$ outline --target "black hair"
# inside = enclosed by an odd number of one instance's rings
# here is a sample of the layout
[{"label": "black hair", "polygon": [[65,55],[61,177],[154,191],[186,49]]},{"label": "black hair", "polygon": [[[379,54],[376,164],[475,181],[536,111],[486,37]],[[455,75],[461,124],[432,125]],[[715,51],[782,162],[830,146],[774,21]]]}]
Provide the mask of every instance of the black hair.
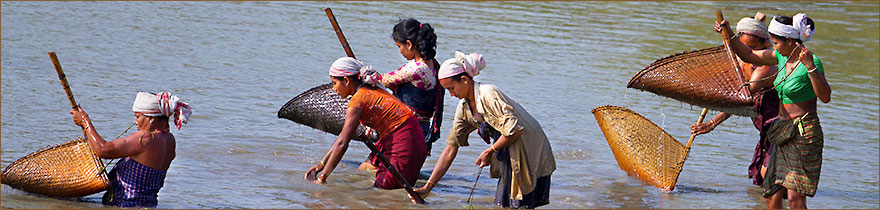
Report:
[{"label": "black hair", "polygon": [[347,78],[352,81],[363,82],[359,79],[359,75],[355,74],[357,75],[345,76],[330,76],[333,78],[337,80],[344,81],[344,78]]},{"label": "black hair", "polygon": [[468,74],[465,72],[461,72],[463,73],[460,73],[451,77],[447,77],[453,79],[454,81],[459,82],[461,81],[461,77],[463,76],[467,76],[469,79],[473,80],[473,77],[472,77]]},{"label": "black hair", "polygon": [[425,60],[433,60],[436,54],[436,41],[437,37],[431,25],[427,23],[422,23],[412,18],[407,18],[397,22],[393,28],[392,37],[396,42],[405,44],[408,39],[418,50],[420,57]]},{"label": "black hair", "polygon": [[[782,24],[792,26],[793,24],[793,17],[778,15],[774,17],[774,20]],[[782,36],[777,35],[773,33],[770,33],[770,36],[777,39],[790,39],[795,41],[798,43],[802,43],[801,39],[790,38]],[[816,28],[815,24],[811,18],[807,17],[806,19],[806,23],[810,28],[810,30],[815,30]]]}]

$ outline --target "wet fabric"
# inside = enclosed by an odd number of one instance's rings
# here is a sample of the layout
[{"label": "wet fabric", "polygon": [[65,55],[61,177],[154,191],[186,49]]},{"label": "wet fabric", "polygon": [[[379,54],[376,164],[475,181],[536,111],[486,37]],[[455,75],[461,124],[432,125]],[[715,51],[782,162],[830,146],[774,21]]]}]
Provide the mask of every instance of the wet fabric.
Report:
[{"label": "wet fabric", "polygon": [[763,178],[760,174],[761,166],[767,166],[773,145],[766,140],[768,130],[773,121],[777,118],[779,106],[780,103],[776,91],[771,87],[765,87],[757,92],[753,97],[755,100],[755,110],[758,115],[752,118],[755,127],[759,132],[759,139],[754,152],[753,157],[748,168],[748,177],[752,179],[754,185],[762,186]]},{"label": "wet fabric", "polygon": [[[779,72],[773,84],[776,88],[779,97],[783,104],[791,104],[806,101],[817,97],[814,91],[805,65],[798,62],[796,67],[789,73],[785,71],[786,67],[786,63],[789,58],[781,55],[778,51],[774,50],[774,55],[777,59]],[[813,56],[814,64],[819,74],[824,74],[824,68],[823,64],[815,54]]]},{"label": "wet fabric", "polygon": [[156,207],[158,202],[157,199],[157,194],[163,186],[167,171],[154,169],[143,165],[128,157],[119,161],[109,173],[110,187],[103,197],[103,204],[124,207]]},{"label": "wet fabric", "polygon": [[[427,156],[425,148],[424,137],[421,132],[418,122],[415,118],[410,118],[391,135],[383,138],[376,142],[377,148],[388,158],[390,163],[401,173],[410,185],[414,185],[419,175],[419,172]],[[374,186],[384,189],[396,189],[404,187],[395,178],[391,172],[384,164],[380,164],[381,162],[375,154],[370,154],[371,163],[377,167],[376,178]]]},{"label": "wet fabric", "polygon": [[384,138],[388,136],[410,118],[415,118],[415,114],[411,108],[386,91],[379,89],[374,89],[365,87],[361,87],[351,98],[347,108],[362,108],[361,115],[359,122],[364,125],[377,130],[380,138]]},{"label": "wet fabric", "polygon": [[538,178],[533,191],[524,195],[520,198],[512,198],[510,194],[512,190],[510,187],[514,181],[511,172],[511,164],[509,156],[509,151],[506,147],[498,150],[495,154],[496,159],[499,160],[502,169],[500,178],[497,186],[494,203],[499,206],[514,209],[534,209],[534,208],[549,204],[550,186],[550,181],[551,175],[544,176]]},{"label": "wet fabric", "polygon": [[810,197],[814,196],[818,185],[821,169],[824,137],[818,117],[814,111],[792,120],[776,120],[768,130],[768,142],[775,144],[774,150],[769,163],[764,184],[764,197],[770,197],[779,190],[789,189]]}]

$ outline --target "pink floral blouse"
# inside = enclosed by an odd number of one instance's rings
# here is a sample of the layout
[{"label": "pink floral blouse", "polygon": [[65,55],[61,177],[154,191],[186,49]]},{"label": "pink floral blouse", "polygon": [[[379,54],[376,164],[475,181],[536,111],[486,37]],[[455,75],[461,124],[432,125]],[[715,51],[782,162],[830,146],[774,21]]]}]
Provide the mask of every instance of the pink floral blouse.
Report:
[{"label": "pink floral blouse", "polygon": [[426,90],[433,89],[436,85],[436,76],[433,70],[429,66],[429,65],[423,62],[416,62],[413,60],[396,70],[386,74],[382,74],[380,81],[383,85],[393,88],[399,85],[410,81],[415,87]]}]

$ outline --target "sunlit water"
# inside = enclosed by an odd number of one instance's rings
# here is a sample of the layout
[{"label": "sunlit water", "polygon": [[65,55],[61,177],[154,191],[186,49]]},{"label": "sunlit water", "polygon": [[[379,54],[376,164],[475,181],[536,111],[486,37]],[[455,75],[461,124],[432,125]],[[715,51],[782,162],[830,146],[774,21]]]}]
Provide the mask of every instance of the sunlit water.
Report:
[{"label": "sunlit water", "polygon": [[[770,15],[790,15],[804,11],[817,22],[817,36],[806,45],[822,58],[833,91],[831,103],[818,105],[826,137],[821,180],[816,196],[807,200],[810,208],[880,208],[878,204],[878,52],[878,2],[387,2],[2,2],[2,166],[40,148],[73,139],[80,133],[67,112],[70,108],[46,52],[57,51],[78,101],[89,112],[97,129],[104,137],[115,137],[134,121],[129,107],[137,91],[172,91],[194,107],[191,123],[173,132],[178,140],[177,154],[159,196],[159,208],[463,208],[477,174],[474,161],[485,146],[472,134],[472,147],[463,147],[450,170],[423,206],[409,203],[403,190],[379,190],[371,186],[374,174],[355,169],[369,151],[355,141],[326,185],[313,185],[301,177],[326,152],[335,137],[275,116],[278,109],[290,98],[310,88],[330,81],[325,72],[334,59],[345,55],[322,9],[331,6],[357,57],[385,73],[406,63],[389,36],[398,17],[413,17],[434,25],[438,38],[438,59],[445,60],[456,50],[484,53],[488,66],[477,79],[497,86],[524,106],[541,123],[552,144],[558,167],[553,176],[550,208],[764,208],[759,188],[752,186],[746,171],[758,135],[748,118],[733,117],[710,134],[697,137],[674,192],[665,193],[621,172],[590,110],[601,105],[617,105],[632,109],[659,124],[681,142],[688,138],[688,126],[696,120],[700,108],[641,91],[627,90],[625,85],[634,74],[653,61],[675,53],[720,45],[720,36],[712,31],[715,9],[723,9],[729,21],[761,11]],[[79,199],[60,200],[27,193],[2,185],[2,208],[103,208],[98,194]],[[484,173],[474,192],[474,206],[491,209],[496,181]],[[421,171],[426,177],[431,171],[444,142],[438,142]],[[447,96],[443,131],[448,131],[457,99]]]}]

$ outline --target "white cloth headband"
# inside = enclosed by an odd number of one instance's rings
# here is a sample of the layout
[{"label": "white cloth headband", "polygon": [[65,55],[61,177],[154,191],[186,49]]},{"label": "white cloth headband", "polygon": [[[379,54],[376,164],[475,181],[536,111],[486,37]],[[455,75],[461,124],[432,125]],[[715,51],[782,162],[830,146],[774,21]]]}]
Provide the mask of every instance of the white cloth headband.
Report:
[{"label": "white cloth headband", "polygon": [[362,80],[362,82],[381,88],[389,92],[391,92],[380,82],[381,78],[381,74],[378,73],[369,66],[358,60],[350,57],[341,57],[332,63],[329,71],[329,75],[335,77],[344,77],[358,75],[358,78]]},{"label": "white cloth headband", "polygon": [[187,123],[188,119],[191,115],[191,108],[186,102],[180,102],[178,97],[176,95],[172,95],[168,92],[162,92],[156,95],[145,92],[138,92],[135,100],[131,109],[135,112],[142,113],[147,116],[166,116],[175,118],[174,122],[178,129],[180,129],[181,125]]},{"label": "white cloth headband", "polygon": [[455,58],[451,58],[446,60],[441,66],[438,72],[438,78],[443,79],[451,77],[462,73],[466,73],[472,77],[479,75],[480,70],[484,69],[486,64],[482,57],[482,55],[478,53],[465,54],[459,51],[455,51]]},{"label": "white cloth headband", "polygon": [[774,19],[772,20],[768,29],[770,33],[780,36],[786,37],[799,40],[803,42],[806,42],[811,40],[815,32],[815,31],[811,26],[807,24],[807,16],[803,13],[799,13],[793,17],[792,25],[786,25],[779,22]]}]

